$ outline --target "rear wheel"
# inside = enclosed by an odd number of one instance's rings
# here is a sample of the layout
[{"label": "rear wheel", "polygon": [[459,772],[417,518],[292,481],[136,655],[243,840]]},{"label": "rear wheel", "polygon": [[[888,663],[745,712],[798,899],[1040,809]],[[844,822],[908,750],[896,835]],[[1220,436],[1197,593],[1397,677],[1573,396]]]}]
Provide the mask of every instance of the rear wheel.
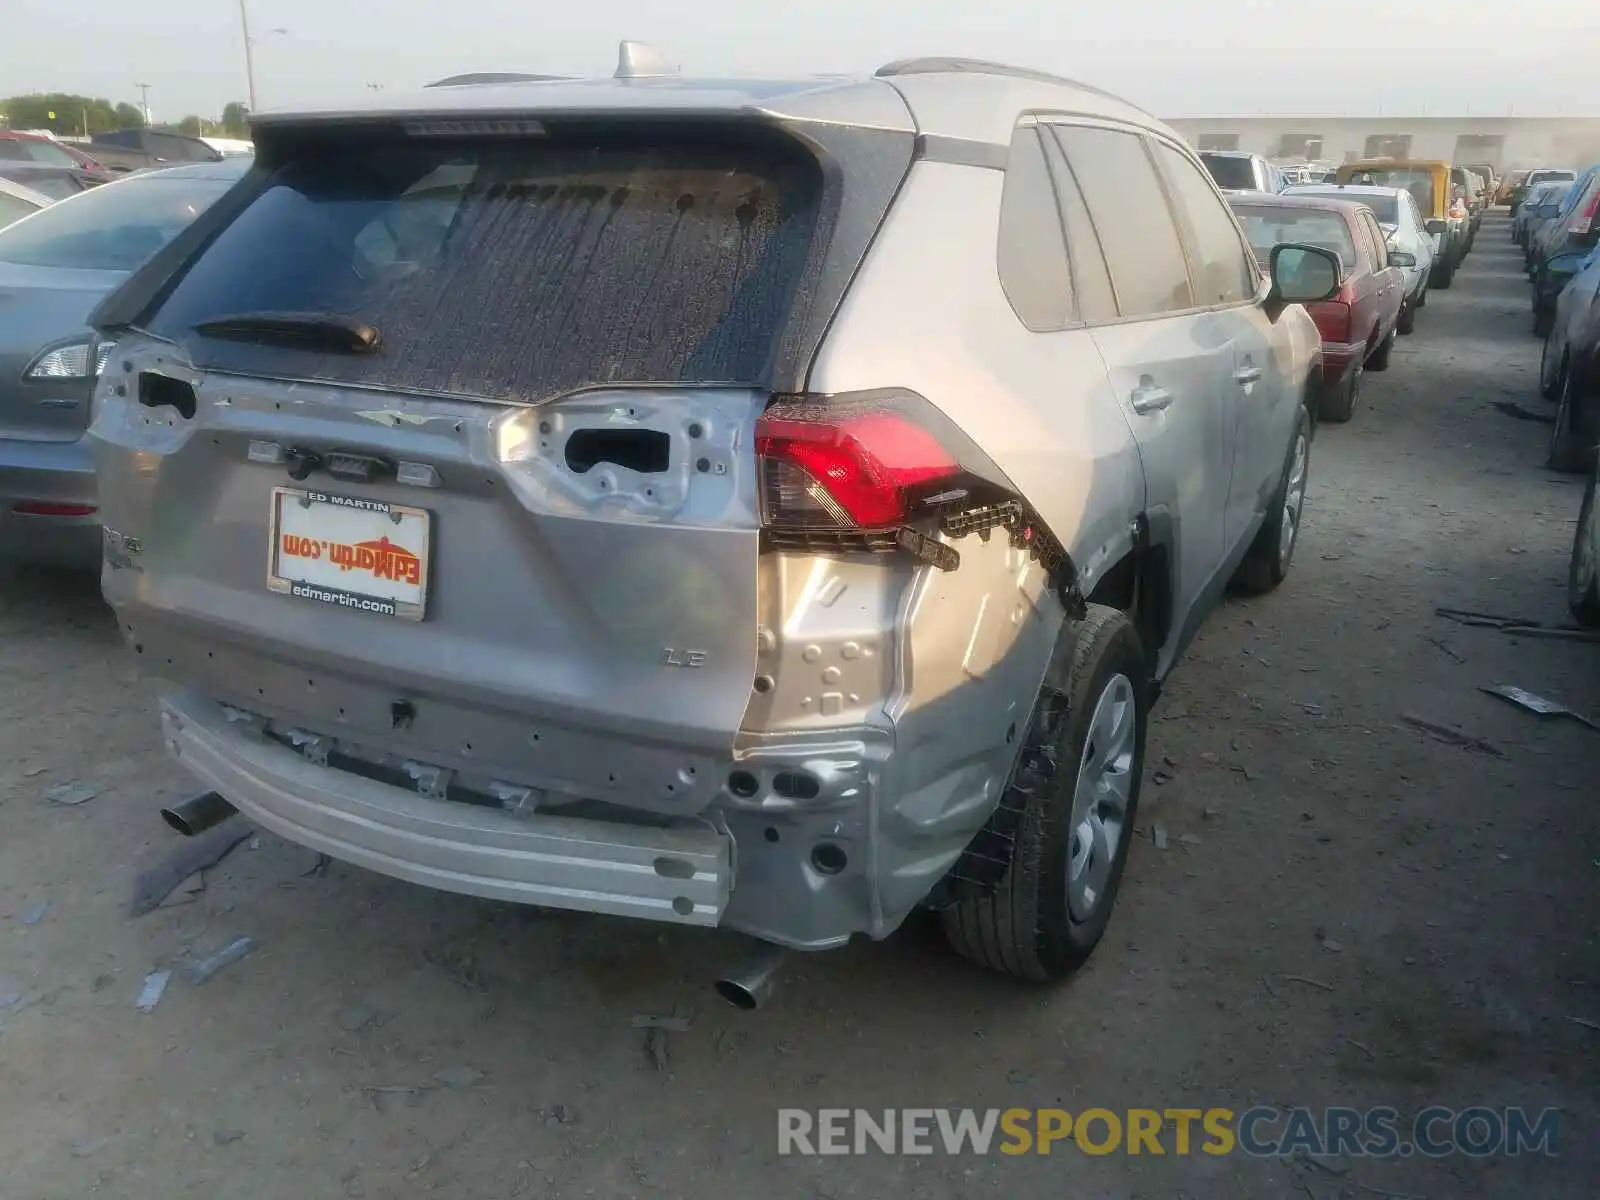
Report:
[{"label": "rear wheel", "polygon": [[1232,586],[1243,592],[1260,595],[1275,590],[1286,578],[1291,566],[1300,531],[1309,472],[1309,452],[1312,435],[1312,423],[1310,411],[1303,405],[1284,469],[1265,521],[1233,577]]},{"label": "rear wheel", "polygon": [[1351,364],[1337,381],[1326,386],[1318,401],[1318,418],[1334,424],[1348,422],[1352,417],[1359,399],[1363,369],[1361,361]]},{"label": "rear wheel", "polygon": [[1428,297],[1427,290],[1427,285],[1425,284],[1415,304],[1415,308],[1420,309],[1426,306]]},{"label": "rear wheel", "polygon": [[1569,571],[1568,602],[1574,617],[1583,625],[1593,627],[1600,626],[1600,498],[1596,495],[1600,487],[1600,471],[1592,474],[1586,489],[1580,512]]},{"label": "rear wheel", "polygon": [[1142,772],[1149,699],[1148,665],[1141,639],[1127,615],[1115,609],[1093,604],[1084,620],[1065,627],[1035,706],[1027,738],[1002,803],[1020,808],[1010,862],[995,891],[962,899],[940,914],[946,938],[956,951],[973,962],[1022,979],[1044,982],[1063,978],[1085,962],[1102,938],[1115,902],[1133,834]]},{"label": "rear wheel", "polygon": [[1401,335],[1410,335],[1414,333],[1416,316],[1415,312],[1417,305],[1409,302],[1403,306],[1399,316],[1396,328],[1397,333]]},{"label": "rear wheel", "polygon": [[1562,372],[1559,406],[1551,436],[1548,464],[1551,469],[1565,473],[1583,473],[1594,468],[1596,453],[1592,438],[1587,435],[1584,414],[1578,410],[1577,386],[1574,382],[1572,370],[1568,369]]},{"label": "rear wheel", "polygon": [[1536,308],[1534,313],[1533,330],[1534,335],[1543,338],[1548,338],[1554,328],[1554,313],[1546,308]]},{"label": "rear wheel", "polygon": [[1442,289],[1448,289],[1452,285],[1455,269],[1455,263],[1447,259],[1435,265],[1430,276],[1430,286]]},{"label": "rear wheel", "polygon": [[1541,354],[1539,391],[1544,400],[1558,400],[1561,383],[1561,373],[1559,365],[1551,362],[1551,337],[1547,336],[1544,341]]},{"label": "rear wheel", "polygon": [[1396,331],[1392,331],[1372,354],[1367,361],[1366,368],[1376,372],[1382,372],[1388,370],[1396,336]]}]

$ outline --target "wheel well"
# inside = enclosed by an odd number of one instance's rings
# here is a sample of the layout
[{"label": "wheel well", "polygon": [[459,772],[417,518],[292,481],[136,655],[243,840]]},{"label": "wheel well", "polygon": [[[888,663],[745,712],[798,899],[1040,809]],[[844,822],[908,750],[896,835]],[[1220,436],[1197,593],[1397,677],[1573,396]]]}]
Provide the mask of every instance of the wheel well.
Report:
[{"label": "wheel well", "polygon": [[1153,661],[1165,643],[1171,628],[1172,597],[1170,556],[1167,546],[1151,543],[1145,523],[1141,520],[1139,542],[1104,574],[1088,599],[1092,603],[1119,609],[1132,619]]}]

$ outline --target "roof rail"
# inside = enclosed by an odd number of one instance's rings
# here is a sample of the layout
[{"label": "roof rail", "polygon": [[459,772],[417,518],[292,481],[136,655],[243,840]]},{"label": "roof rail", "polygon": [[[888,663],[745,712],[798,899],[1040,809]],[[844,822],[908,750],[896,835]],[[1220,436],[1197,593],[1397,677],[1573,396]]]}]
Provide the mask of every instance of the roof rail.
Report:
[{"label": "roof rail", "polygon": [[886,78],[905,75],[966,73],[1015,78],[1071,87],[1115,101],[1148,115],[1146,110],[1121,96],[1096,86],[1043,71],[984,60],[958,57],[919,57],[897,60],[884,65],[875,72],[875,77]]},{"label": "roof rail", "polygon": [[440,87],[539,81],[554,81],[575,78],[568,76],[511,72],[479,72],[460,74],[440,79],[424,86]]}]

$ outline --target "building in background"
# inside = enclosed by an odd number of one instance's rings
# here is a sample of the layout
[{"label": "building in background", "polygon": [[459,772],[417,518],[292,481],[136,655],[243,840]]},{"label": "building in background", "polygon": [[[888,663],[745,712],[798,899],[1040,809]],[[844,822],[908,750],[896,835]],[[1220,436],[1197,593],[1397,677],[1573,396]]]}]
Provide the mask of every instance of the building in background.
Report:
[{"label": "building in background", "polygon": [[1502,170],[1543,166],[1581,166],[1600,161],[1600,118],[1480,117],[1243,117],[1169,118],[1169,122],[1199,150],[1237,150],[1255,152],[1276,160],[1342,163],[1369,156],[1409,157],[1463,163],[1488,161]]}]

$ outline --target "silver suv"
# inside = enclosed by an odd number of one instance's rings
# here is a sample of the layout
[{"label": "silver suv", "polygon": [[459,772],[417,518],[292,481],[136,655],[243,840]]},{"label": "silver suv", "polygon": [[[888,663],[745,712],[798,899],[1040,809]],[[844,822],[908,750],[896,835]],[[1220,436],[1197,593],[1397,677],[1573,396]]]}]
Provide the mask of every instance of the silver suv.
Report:
[{"label": "silver suv", "polygon": [[106,536],[104,586],[134,653],[174,687],[163,706],[165,740],[213,796],[172,816],[193,831],[233,804],[257,823],[326,854],[417,883],[499,899],[742,931],[787,948],[820,949],[888,935],[919,905],[938,908],[959,951],[1014,976],[1051,979],[1086,959],[1107,925],[1133,831],[1153,691],[1229,582],[1270,591],[1290,567],[1305,494],[1320,341],[1300,302],[1332,295],[1339,265],[1325,250],[1276,247],[1269,284],[1206,171],[1174,133],[1128,103],[1062,79],[970,61],[901,61],[866,79],[747,83],[675,79],[628,45],[615,81],[534,81],[432,88],[401,106],[259,117],[252,174],[98,310],[96,327],[115,340],[93,419]]}]

